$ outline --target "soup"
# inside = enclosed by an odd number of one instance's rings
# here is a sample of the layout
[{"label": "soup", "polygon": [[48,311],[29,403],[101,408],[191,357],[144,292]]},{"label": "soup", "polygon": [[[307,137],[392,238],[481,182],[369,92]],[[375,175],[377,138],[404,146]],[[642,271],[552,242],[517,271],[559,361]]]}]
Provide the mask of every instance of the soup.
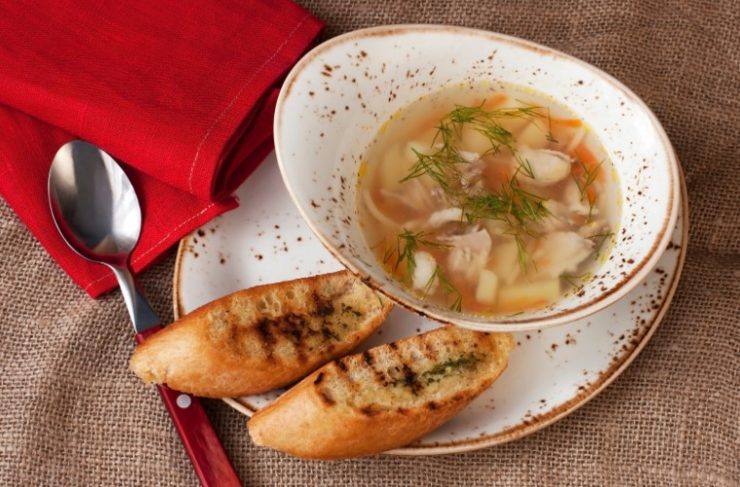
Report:
[{"label": "soup", "polygon": [[360,224],[368,243],[387,272],[422,299],[461,312],[480,314],[512,314],[549,305],[565,293],[578,291],[610,251],[619,219],[619,188],[616,172],[590,128],[567,109],[549,98],[522,86],[498,85],[454,85],[417,100],[393,115],[380,129],[361,164],[358,200]]}]

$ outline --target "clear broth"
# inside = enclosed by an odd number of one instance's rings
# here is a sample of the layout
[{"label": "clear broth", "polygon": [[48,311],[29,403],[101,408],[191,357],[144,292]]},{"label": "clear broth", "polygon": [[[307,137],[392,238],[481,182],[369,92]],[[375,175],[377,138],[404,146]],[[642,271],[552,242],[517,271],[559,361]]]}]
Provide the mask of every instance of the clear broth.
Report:
[{"label": "clear broth", "polygon": [[609,255],[619,219],[619,183],[612,163],[586,123],[553,99],[527,88],[509,84],[461,85],[450,86],[413,102],[394,114],[379,130],[361,165],[358,200],[360,223],[367,241],[386,271],[419,297],[439,306],[476,314],[511,314],[547,306],[564,294],[578,290]]}]

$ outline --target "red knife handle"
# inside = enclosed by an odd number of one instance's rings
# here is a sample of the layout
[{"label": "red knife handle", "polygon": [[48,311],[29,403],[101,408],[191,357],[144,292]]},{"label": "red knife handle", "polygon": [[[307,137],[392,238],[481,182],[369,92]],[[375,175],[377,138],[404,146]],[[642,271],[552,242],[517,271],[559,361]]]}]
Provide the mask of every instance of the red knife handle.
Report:
[{"label": "red knife handle", "polygon": [[[158,388],[161,397],[180,437],[197,475],[203,487],[236,487],[242,485],[229,460],[198,398],[191,395],[175,391],[161,384]],[[150,335],[163,328],[158,325],[136,335],[136,343],[141,343]]]}]

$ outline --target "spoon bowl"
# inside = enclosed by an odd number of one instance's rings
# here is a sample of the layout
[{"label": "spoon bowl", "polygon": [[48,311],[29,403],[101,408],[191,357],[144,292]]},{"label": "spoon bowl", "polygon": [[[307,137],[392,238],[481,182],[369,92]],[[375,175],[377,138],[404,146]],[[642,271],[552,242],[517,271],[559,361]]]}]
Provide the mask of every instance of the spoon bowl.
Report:
[{"label": "spoon bowl", "polygon": [[55,155],[49,172],[48,189],[50,206],[56,226],[70,247],[85,258],[118,267],[125,266],[129,255],[137,244],[141,229],[141,211],[134,188],[123,170],[110,155],[93,145],[79,139],[63,145]]}]

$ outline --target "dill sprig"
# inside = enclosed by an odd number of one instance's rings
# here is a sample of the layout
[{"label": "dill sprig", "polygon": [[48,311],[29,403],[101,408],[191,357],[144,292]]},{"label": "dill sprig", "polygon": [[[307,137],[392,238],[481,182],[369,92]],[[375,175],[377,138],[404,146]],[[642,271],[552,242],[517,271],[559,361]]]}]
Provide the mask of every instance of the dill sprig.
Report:
[{"label": "dill sprig", "polygon": [[515,140],[513,134],[499,123],[501,119],[522,118],[528,119],[543,118],[541,111],[543,107],[526,105],[519,107],[512,107],[500,108],[487,111],[483,109],[485,99],[480,105],[471,107],[456,105],[455,109],[450,112],[444,120],[448,120],[453,125],[455,133],[459,136],[465,124],[471,125],[473,129],[482,135],[490,142],[491,147],[486,154],[496,155],[502,148],[507,148],[516,155]]},{"label": "dill sprig", "polygon": [[521,235],[517,234],[513,234],[515,241],[517,249],[517,255],[519,266],[522,272],[526,273],[527,269],[528,260],[528,255],[525,243]]},{"label": "dill sprig", "polygon": [[544,204],[545,198],[530,192],[520,187],[516,178],[512,177],[508,185],[498,191],[478,194],[470,197],[463,208],[464,217],[471,223],[480,219],[487,219],[501,221],[506,224],[507,229],[504,233],[513,236],[517,245],[517,252],[518,260],[521,270],[526,273],[529,261],[526,244],[522,235],[537,236],[530,225],[551,214]]},{"label": "dill sprig", "polygon": [[580,174],[571,176],[573,179],[579,191],[580,195],[579,201],[586,199],[589,205],[589,211],[587,221],[592,221],[593,212],[597,199],[589,197],[588,190],[595,181],[599,173],[600,168],[604,161],[603,159],[597,164],[593,168],[589,169],[580,159],[575,159],[582,171]]},{"label": "dill sprig", "polygon": [[450,308],[451,309],[458,312],[462,310],[462,294],[457,287],[452,284],[443,272],[440,266],[436,265],[433,273],[428,280],[423,289],[423,299],[426,299],[430,293],[436,279],[438,281],[441,289],[447,298],[451,295],[455,298]]},{"label": "dill sprig", "polygon": [[595,244],[594,253],[596,258],[600,257],[600,252],[605,242],[609,239],[614,238],[614,232],[608,231],[609,232],[604,232],[585,237],[592,240]]},{"label": "dill sprig", "polygon": [[462,173],[455,165],[467,162],[460,155],[457,151],[440,151],[430,154],[426,154],[412,149],[417,159],[410,169],[409,173],[399,182],[403,182],[426,175],[430,176],[443,190],[447,195],[458,194],[460,189],[458,184],[461,179]]},{"label": "dill sprig", "polygon": [[548,106],[547,111],[547,117],[548,131],[545,136],[547,141],[551,142],[552,143],[559,143],[559,141],[553,136],[552,131],[552,121],[550,108]]},{"label": "dill sprig", "polygon": [[397,235],[395,245],[387,248],[384,253],[383,263],[388,264],[395,256],[395,261],[393,265],[393,273],[397,272],[402,263],[406,264],[404,279],[408,283],[416,268],[415,253],[419,247],[437,247],[435,248],[449,247],[449,245],[429,239],[430,234],[423,231],[413,232],[405,228]]},{"label": "dill sprig", "polygon": [[411,179],[427,175],[437,182],[446,194],[454,199],[459,199],[463,193],[460,165],[469,163],[460,155],[459,144],[464,126],[469,125],[488,140],[492,147],[484,154],[496,155],[503,147],[509,149],[520,166],[529,177],[534,177],[531,167],[517,152],[514,135],[499,123],[501,119],[520,118],[543,118],[541,111],[544,107],[534,106],[508,107],[487,111],[483,109],[485,99],[480,105],[471,107],[458,105],[440,121],[431,146],[439,145],[437,150],[428,154],[412,149],[417,159],[401,182],[405,182]]},{"label": "dill sprig", "polygon": [[572,286],[576,288],[583,285],[583,281],[591,275],[587,272],[579,275],[563,274],[562,273],[559,277],[567,283]]},{"label": "dill sprig", "polygon": [[467,220],[471,223],[480,219],[490,219],[503,221],[511,226],[522,230],[529,234],[530,232],[528,228],[531,224],[551,214],[544,204],[547,199],[524,189],[520,185],[516,177],[512,177],[507,184],[497,191],[489,191],[472,195],[466,199],[463,205],[463,212]]},{"label": "dill sprig", "polygon": [[463,295],[456,286],[453,285],[438,265],[435,269],[435,273],[440,285],[442,291],[446,297],[452,296],[454,299],[453,303],[449,306],[452,311],[462,312],[462,305]]},{"label": "dill sprig", "polygon": [[445,376],[457,369],[468,369],[474,367],[481,359],[473,353],[469,353],[454,359],[449,359],[441,363],[436,364],[431,369],[427,370],[420,374],[420,378],[428,384],[438,382]]}]

